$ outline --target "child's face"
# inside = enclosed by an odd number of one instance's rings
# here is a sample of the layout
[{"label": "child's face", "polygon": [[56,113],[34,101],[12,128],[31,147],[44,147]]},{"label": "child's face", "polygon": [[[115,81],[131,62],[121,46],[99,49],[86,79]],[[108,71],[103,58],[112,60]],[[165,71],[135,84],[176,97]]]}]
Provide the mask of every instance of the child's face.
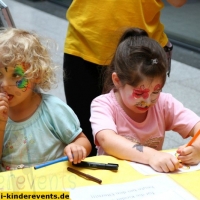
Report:
[{"label": "child's face", "polygon": [[135,112],[136,113],[142,113],[146,112],[149,108],[150,107],[154,105],[157,101],[159,96],[162,89],[162,84],[161,79],[154,79],[153,82],[144,81],[142,82],[136,87],[131,86],[126,84],[124,87],[119,88],[119,93],[124,105],[129,109]]},{"label": "child's face", "polygon": [[0,92],[5,93],[9,96],[9,106],[11,107],[17,105],[21,103],[28,97],[32,94],[33,84],[31,81],[27,80],[24,74],[26,70],[26,68],[24,64],[22,63],[18,63],[14,66],[8,66],[6,67],[0,66]]}]

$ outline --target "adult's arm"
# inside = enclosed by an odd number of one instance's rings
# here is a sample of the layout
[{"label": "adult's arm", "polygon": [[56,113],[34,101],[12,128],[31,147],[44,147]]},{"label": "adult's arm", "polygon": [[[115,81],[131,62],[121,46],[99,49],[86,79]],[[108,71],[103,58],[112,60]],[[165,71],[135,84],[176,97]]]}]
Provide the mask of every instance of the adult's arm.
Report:
[{"label": "adult's arm", "polygon": [[188,0],[167,0],[168,3],[175,7],[180,7],[184,5],[187,1]]}]

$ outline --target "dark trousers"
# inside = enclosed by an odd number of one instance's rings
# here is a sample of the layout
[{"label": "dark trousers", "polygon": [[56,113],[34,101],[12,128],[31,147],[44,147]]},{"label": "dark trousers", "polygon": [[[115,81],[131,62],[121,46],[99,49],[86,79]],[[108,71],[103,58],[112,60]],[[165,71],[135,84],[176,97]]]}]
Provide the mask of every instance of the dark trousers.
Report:
[{"label": "dark trousers", "polygon": [[89,156],[95,156],[97,153],[94,143],[94,141],[92,133],[91,124],[89,120],[90,116],[90,107],[91,101],[102,93],[102,82],[101,77],[104,67],[89,62],[82,59],[82,58],[67,54],[64,54],[64,62],[63,66],[64,70],[64,87],[67,104],[71,107],[79,119],[83,132],[88,138],[92,145],[92,151]]}]

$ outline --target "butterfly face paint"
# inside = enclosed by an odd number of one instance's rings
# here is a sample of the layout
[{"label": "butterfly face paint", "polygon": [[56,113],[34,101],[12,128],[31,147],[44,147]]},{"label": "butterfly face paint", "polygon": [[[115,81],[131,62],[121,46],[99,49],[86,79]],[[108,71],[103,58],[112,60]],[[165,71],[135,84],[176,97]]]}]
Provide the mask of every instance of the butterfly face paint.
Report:
[{"label": "butterfly face paint", "polygon": [[133,89],[133,97],[137,99],[137,98],[144,97],[142,98],[147,99],[149,96],[149,92],[150,90],[149,89],[144,87],[144,85],[143,85],[138,88]]},{"label": "butterfly face paint", "polygon": [[19,75],[17,76],[22,77],[22,79],[17,81],[16,82],[16,86],[21,89],[26,89],[22,91],[24,91],[24,93],[27,89],[29,84],[29,81],[26,79],[24,74],[25,70],[23,65],[19,64],[18,63],[15,67],[14,71],[15,75]]},{"label": "butterfly face paint", "polygon": [[157,84],[154,88],[152,93],[150,95],[150,89],[144,87],[144,85],[140,86],[140,88],[137,88],[133,89],[133,94],[131,95],[135,98],[133,99],[138,99],[138,103],[137,101],[136,106],[143,107],[148,107],[152,104],[154,104],[157,100],[159,96],[161,88],[161,85],[159,84]]},{"label": "butterfly face paint", "polygon": [[119,87],[116,97],[117,100],[125,111],[129,112],[138,113],[144,113],[148,111],[149,107],[153,106],[156,103],[162,88],[162,79],[158,78],[154,78],[154,79],[149,81],[149,80],[141,82],[138,86],[135,87],[131,85],[127,84],[126,83],[123,87]]}]

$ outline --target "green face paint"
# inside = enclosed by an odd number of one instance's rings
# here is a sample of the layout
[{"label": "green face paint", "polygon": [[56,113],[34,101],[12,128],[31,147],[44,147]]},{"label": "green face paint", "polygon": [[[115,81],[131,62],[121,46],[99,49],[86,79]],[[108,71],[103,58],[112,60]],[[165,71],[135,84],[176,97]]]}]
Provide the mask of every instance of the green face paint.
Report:
[{"label": "green face paint", "polygon": [[28,86],[28,80],[24,78],[25,74],[24,76],[24,66],[19,64],[18,63],[15,67],[14,73],[20,77],[22,77],[22,79],[18,81],[16,81],[16,86],[21,89],[25,88],[25,92]]},{"label": "green face paint", "polygon": [[24,79],[22,79],[18,81],[16,81],[16,86],[21,89],[26,88],[27,90],[28,84],[28,80],[23,78]]},{"label": "green face paint", "polygon": [[15,66],[14,73],[17,75],[22,76],[23,78],[24,74],[24,67],[22,65],[18,64],[16,65]]}]

